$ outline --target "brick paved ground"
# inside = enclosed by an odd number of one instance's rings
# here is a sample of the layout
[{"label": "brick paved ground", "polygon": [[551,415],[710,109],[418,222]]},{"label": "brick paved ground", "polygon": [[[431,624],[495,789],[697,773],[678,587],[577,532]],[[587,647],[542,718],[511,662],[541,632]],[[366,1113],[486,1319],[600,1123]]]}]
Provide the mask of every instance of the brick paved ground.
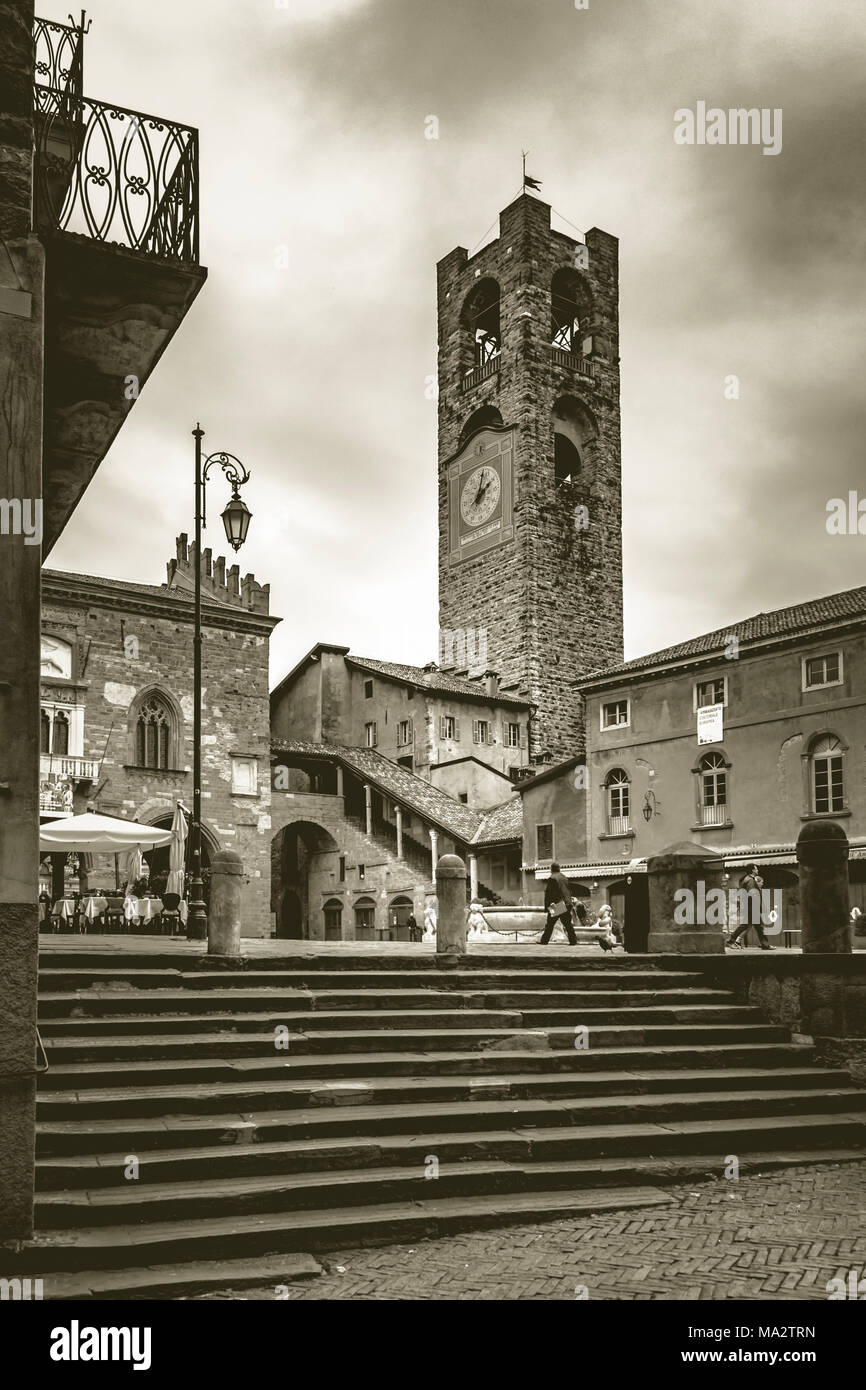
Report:
[{"label": "brick paved ground", "polygon": [[[668,1189],[675,1201],[672,1207],[484,1231],[429,1241],[347,1251],[322,1257],[327,1271],[322,1277],[288,1286],[290,1299],[323,1300],[574,1300],[578,1284],[586,1287],[590,1299],[722,1300],[757,1299],[826,1300],[828,1280],[856,1269],[866,1276],[866,1161],[859,1163],[806,1166],[769,1174]],[[273,1287],[208,1295],[217,1298],[271,1299],[276,1295]]]}]

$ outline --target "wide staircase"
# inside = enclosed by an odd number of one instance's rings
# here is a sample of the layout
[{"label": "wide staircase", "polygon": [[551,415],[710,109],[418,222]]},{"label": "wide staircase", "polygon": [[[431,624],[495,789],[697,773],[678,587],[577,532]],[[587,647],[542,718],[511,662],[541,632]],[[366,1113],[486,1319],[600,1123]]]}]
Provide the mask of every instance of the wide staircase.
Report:
[{"label": "wide staircase", "polygon": [[38,1094],[37,1239],[20,1260],[45,1280],[45,1297],[159,1297],[210,1286],[275,1281],[292,1252],[314,1252],[669,1200],[663,1185],[747,1168],[862,1156],[866,1146],[866,1096],[844,1072],[815,1064],[812,1047],[792,1043],[789,1032],[705,981],[695,963],[664,957],[601,957],[580,951],[515,948],[469,954],[460,968],[441,970],[421,947],[375,954],[353,949],[261,956],[224,968],[185,945],[146,954],[51,950],[42,955],[39,1025],[50,1063]]}]

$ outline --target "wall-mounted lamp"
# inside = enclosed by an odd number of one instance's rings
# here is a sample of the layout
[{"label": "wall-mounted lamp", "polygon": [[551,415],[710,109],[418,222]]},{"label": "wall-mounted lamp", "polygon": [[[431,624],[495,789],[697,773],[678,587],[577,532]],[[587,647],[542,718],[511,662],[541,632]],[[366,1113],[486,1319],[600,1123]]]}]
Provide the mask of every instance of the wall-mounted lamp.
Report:
[{"label": "wall-mounted lamp", "polygon": [[644,804],[642,808],[642,813],[644,818],[647,823],[651,820],[654,814],[658,814],[657,804],[655,795],[652,790],[648,790],[645,794]]}]

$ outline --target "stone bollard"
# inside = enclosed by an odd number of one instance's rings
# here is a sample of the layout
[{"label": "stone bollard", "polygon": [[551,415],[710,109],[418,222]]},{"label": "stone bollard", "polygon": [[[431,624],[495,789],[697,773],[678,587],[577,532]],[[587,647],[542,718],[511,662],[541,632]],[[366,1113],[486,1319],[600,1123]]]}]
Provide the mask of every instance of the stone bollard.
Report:
[{"label": "stone bollard", "polygon": [[458,855],[444,855],[438,859],[436,867],[436,883],[438,902],[438,912],[436,932],[436,950],[437,966],[442,967],[455,966],[466,953],[467,912],[466,907],[466,867]]},{"label": "stone bollard", "polygon": [[849,920],[848,840],[843,828],[834,821],[812,821],[803,826],[797,841],[796,850],[800,874],[800,905],[802,949],[804,953],[848,953],[852,952],[851,931]]},{"label": "stone bollard", "polygon": [[220,956],[238,956],[240,952],[241,914],[241,897],[243,865],[240,855],[230,850],[221,850],[215,854],[211,862],[211,878],[208,920],[208,954]]},{"label": "stone bollard", "polygon": [[691,842],[680,842],[669,847],[647,861],[650,927],[647,948],[650,953],[724,953],[724,937],[722,925],[707,925],[706,896],[711,889],[720,886],[723,861],[711,850]]}]

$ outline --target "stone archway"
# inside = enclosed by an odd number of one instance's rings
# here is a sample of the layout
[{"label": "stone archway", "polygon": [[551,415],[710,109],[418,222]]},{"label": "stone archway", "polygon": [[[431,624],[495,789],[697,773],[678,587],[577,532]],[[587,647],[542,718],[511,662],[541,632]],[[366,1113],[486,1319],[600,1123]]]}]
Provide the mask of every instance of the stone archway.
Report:
[{"label": "stone archway", "polygon": [[[275,915],[277,937],[299,939],[326,939],[325,903],[338,899],[344,907],[345,889],[339,878],[339,847],[333,836],[321,825],[311,820],[297,819],[284,826],[273,835],[271,843],[271,908]],[[344,910],[342,917],[344,930],[348,917]]]}]

